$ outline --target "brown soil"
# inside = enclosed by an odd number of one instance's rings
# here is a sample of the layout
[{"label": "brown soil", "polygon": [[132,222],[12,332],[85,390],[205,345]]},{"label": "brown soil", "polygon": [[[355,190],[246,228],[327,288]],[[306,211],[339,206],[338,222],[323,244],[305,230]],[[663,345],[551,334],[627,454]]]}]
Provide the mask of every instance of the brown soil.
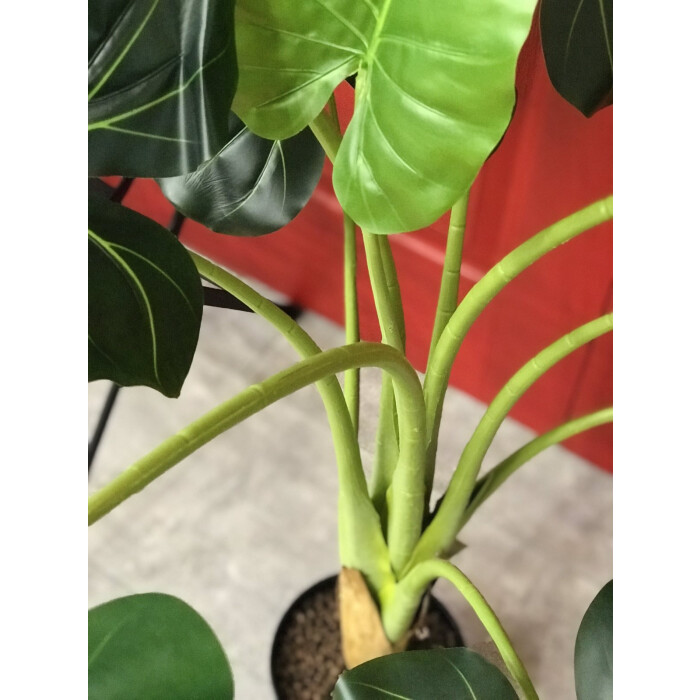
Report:
[{"label": "brown soil", "polygon": [[[273,683],[279,700],[329,700],[338,677],[344,668],[341,650],[339,619],[336,598],[335,579],[328,579],[293,604],[280,625],[273,648],[272,669]],[[430,598],[428,609],[421,624],[415,629],[408,645],[409,650],[451,647],[464,645],[458,632],[440,604]]]}]

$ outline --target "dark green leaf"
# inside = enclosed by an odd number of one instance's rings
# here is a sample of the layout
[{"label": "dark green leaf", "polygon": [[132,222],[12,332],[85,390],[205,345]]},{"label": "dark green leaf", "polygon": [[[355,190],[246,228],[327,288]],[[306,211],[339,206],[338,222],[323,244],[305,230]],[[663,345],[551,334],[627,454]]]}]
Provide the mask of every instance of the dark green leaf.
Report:
[{"label": "dark green leaf", "polygon": [[511,118],[515,97],[514,86],[516,59],[530,27],[536,0],[482,0],[478,2],[407,0],[301,0],[292,3],[273,0],[238,0],[236,14],[238,51],[241,73],[233,108],[253,131],[268,138],[287,138],[315,119],[339,82],[356,72],[355,112],[336,158],[333,183],[343,209],[360,225],[376,233],[410,231],[431,224],[464,193],[503,134]]},{"label": "dark green leaf", "polygon": [[604,107],[612,104],[613,98],[612,36],[613,28],[613,0],[542,0],[540,22],[543,49],[548,72],[555,89],[568,101],[588,117]]},{"label": "dark green leaf", "polygon": [[214,633],[204,619],[191,607],[179,599],[165,594],[149,593],[120,598],[91,609],[88,614],[89,632],[89,656],[88,669],[89,699],[96,700],[230,700],[234,697],[233,679],[226,655]]},{"label": "dark green leaf", "polygon": [[199,222],[215,232],[245,236],[266,234],[280,229],[292,220],[306,204],[319,180],[325,156],[320,145],[308,128],[284,141],[271,141],[258,136],[249,131],[238,117],[231,113],[229,128],[230,141],[215,157],[202,164],[194,173],[158,180],[163,192],[184,215]]},{"label": "dark green leaf", "polygon": [[89,0],[89,83],[88,116],[89,175],[170,176],[192,171],[203,161],[213,156],[228,141],[227,120],[237,80],[233,25],[234,0]]},{"label": "dark green leaf", "polygon": [[88,216],[89,235],[88,304],[89,345],[88,356],[88,380],[109,379],[123,386],[142,385],[153,387],[169,397],[177,397],[190,366],[197,342],[202,314],[202,295],[200,278],[192,261],[184,248],[170,232],[148,218],[97,195],[90,193]]},{"label": "dark green leaf", "polygon": [[333,693],[334,700],[376,700],[380,698],[403,698],[407,700],[517,700],[517,696],[512,686],[500,670],[476,653],[464,648],[404,652],[378,658],[347,671],[340,676]]},{"label": "dark green leaf", "polygon": [[576,691],[578,700],[612,700],[613,696],[613,581],[611,580],[599,592],[584,615],[577,636],[575,648],[575,673]]}]

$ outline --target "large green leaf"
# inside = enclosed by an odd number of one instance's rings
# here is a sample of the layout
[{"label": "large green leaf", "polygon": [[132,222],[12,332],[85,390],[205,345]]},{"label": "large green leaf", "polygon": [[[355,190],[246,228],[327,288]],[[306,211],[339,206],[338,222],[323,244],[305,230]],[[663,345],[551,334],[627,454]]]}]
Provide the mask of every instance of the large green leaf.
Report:
[{"label": "large green leaf", "polygon": [[612,42],[613,20],[613,0],[542,0],[540,20],[542,43],[547,69],[553,85],[560,94],[587,117],[613,102],[613,53]]},{"label": "large green leaf", "polygon": [[611,580],[601,590],[590,605],[581,622],[575,645],[575,679],[577,700],[612,700],[613,696],[613,581]]},{"label": "large green leaf", "polygon": [[355,112],[336,158],[333,182],[341,205],[358,224],[374,232],[387,233],[413,230],[432,223],[464,193],[503,134],[511,118],[515,98],[514,83],[517,56],[530,28],[535,0],[305,0],[292,3],[273,0],[238,0],[236,12],[236,37],[241,77],[233,108],[253,131],[269,138],[285,138],[297,132],[317,116],[339,82],[356,72]]},{"label": "large green leaf", "polygon": [[202,287],[195,266],[184,248],[170,232],[148,218],[95,194],[89,194],[88,221],[88,290],[88,380],[109,379],[123,386],[142,385],[153,387],[169,397],[177,397],[190,366],[198,338],[202,314]]},{"label": "large green leaf", "polygon": [[517,696],[512,686],[501,671],[478,654],[465,648],[404,652],[378,658],[347,671],[340,676],[333,693],[334,700],[375,700],[380,697],[402,698],[406,700],[517,700]]},{"label": "large green leaf", "polygon": [[215,232],[245,236],[266,234],[281,228],[292,220],[307,203],[320,178],[324,160],[324,152],[309,128],[286,140],[267,140],[252,133],[237,116],[232,113],[229,120],[229,142],[216,156],[202,164],[194,173],[158,180],[165,195],[184,215],[201,223]]},{"label": "large green leaf", "polygon": [[91,609],[88,614],[89,648],[88,674],[89,698],[93,700],[230,700],[234,697],[233,679],[225,652],[209,625],[195,610],[178,598],[164,594],[150,593],[119,598]]},{"label": "large green leaf", "polygon": [[90,175],[169,176],[191,171],[218,151],[228,141],[227,120],[237,80],[233,25],[234,0],[88,0],[89,54],[88,138]]}]

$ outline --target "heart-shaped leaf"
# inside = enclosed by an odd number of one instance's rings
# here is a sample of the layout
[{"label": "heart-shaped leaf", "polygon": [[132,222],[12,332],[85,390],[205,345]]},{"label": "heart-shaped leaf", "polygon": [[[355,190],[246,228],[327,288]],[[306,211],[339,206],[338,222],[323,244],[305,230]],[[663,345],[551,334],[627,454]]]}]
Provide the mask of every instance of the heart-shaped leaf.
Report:
[{"label": "heart-shaped leaf", "polygon": [[540,22],[542,43],[548,74],[553,85],[560,94],[586,116],[590,117],[599,110],[613,103],[613,55],[612,42],[613,20],[613,0],[542,0]]},{"label": "heart-shaped leaf", "polygon": [[170,232],[148,218],[95,194],[89,194],[88,221],[88,284],[89,288],[88,305],[88,380],[109,379],[123,386],[144,385],[152,387],[169,397],[178,396],[190,366],[198,338],[202,314],[202,295],[200,278],[192,261],[184,248]]},{"label": "heart-shaped leaf", "polygon": [[184,215],[201,223],[215,232],[247,236],[266,234],[280,229],[292,220],[306,204],[320,179],[324,161],[324,152],[309,128],[286,140],[267,140],[252,133],[237,116],[232,113],[229,119],[229,142],[216,156],[202,164],[194,173],[158,180],[165,195]]},{"label": "heart-shaped leaf", "polygon": [[227,121],[237,79],[233,26],[234,0],[88,0],[89,35],[89,73],[88,117],[89,175],[168,176],[192,171],[203,161],[213,156],[228,140]]},{"label": "heart-shaped leaf", "polygon": [[232,700],[234,693],[233,679],[225,652],[209,625],[195,610],[178,598],[164,594],[150,593],[119,598],[91,609],[88,614],[89,648],[88,676],[89,698],[93,700],[194,700]]},{"label": "heart-shaped leaf", "polygon": [[577,700],[612,700],[613,696],[613,583],[611,579],[596,596],[583,617],[578,633],[575,646],[575,680]]},{"label": "heart-shaped leaf", "polygon": [[375,700],[380,697],[402,698],[408,700],[517,700],[517,696],[511,684],[500,670],[478,654],[465,648],[453,648],[404,652],[381,657],[363,664],[343,673],[338,680],[332,696],[335,700]]},{"label": "heart-shaped leaf", "polygon": [[536,0],[483,0],[479,2],[407,0],[303,0],[286,4],[273,0],[238,0],[236,18],[240,81],[233,108],[253,131],[268,138],[289,138],[317,116],[339,82],[356,72],[355,111],[336,158],[333,180],[338,199],[347,213],[360,225],[374,232],[388,233],[418,229],[435,221],[464,193],[503,134],[511,118],[515,98],[514,83],[517,56],[530,28]]}]

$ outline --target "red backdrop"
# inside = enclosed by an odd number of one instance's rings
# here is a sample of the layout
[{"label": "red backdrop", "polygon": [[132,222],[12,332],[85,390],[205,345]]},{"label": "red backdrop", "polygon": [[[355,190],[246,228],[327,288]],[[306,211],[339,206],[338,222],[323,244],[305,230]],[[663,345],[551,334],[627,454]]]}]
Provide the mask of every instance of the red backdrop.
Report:
[{"label": "red backdrop", "polygon": [[[518,101],[514,117],[500,147],[484,166],[471,192],[460,291],[464,293],[498,260],[531,235],[560,218],[612,192],[612,107],[587,120],[555,92],[547,78],[536,25],[520,56],[517,79]],[[604,224],[556,250],[518,277],[495,299],[469,333],[452,372],[451,384],[488,403],[506,380],[535,353],[564,333],[612,308],[612,225]],[[297,303],[342,324],[342,217],[331,188],[331,172],[328,163],[316,192],[303,212],[283,230],[261,238],[249,239],[216,234],[189,220],[185,223],[180,238],[190,247],[237,272],[260,279]],[[609,334],[573,354],[539,380],[517,404],[511,415],[540,433],[566,419],[612,404],[612,339]],[[439,286],[448,217],[421,232],[391,236],[406,313],[408,357],[418,369],[424,370]],[[612,470],[612,426],[602,426],[566,442],[568,448],[608,470]],[[124,202],[166,225],[173,211],[153,181],[142,180],[132,189]],[[360,256],[358,272],[362,338],[380,339],[365,264]],[[336,91],[342,120],[347,120],[352,104],[352,90],[345,84]]]}]

